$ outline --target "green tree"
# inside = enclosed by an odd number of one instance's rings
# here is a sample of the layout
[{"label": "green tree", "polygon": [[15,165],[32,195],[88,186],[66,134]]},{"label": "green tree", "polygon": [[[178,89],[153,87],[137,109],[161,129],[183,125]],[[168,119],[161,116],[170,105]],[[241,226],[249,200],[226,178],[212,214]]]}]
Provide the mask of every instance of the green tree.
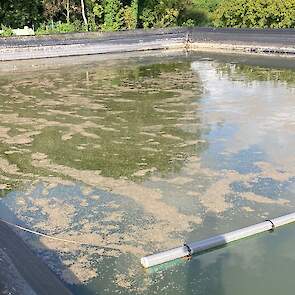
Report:
[{"label": "green tree", "polygon": [[124,26],[128,29],[134,29],[137,27],[138,19],[138,0],[132,0],[130,6],[125,6],[123,15],[124,19]]},{"label": "green tree", "polygon": [[103,9],[102,0],[86,0],[85,3],[86,10],[88,21],[88,27],[90,31],[95,31],[99,30],[103,22]]},{"label": "green tree", "polygon": [[220,4],[221,0],[193,0],[193,7],[206,10],[206,11],[211,12],[215,11],[218,5]]},{"label": "green tree", "polygon": [[213,16],[215,26],[220,27],[252,28],[295,28],[295,0],[223,0],[218,7]]},{"label": "green tree", "polygon": [[205,26],[211,25],[212,21],[212,16],[211,18],[212,13],[216,8],[220,2],[222,0],[193,0],[193,2],[189,5],[185,7],[185,8],[180,15],[179,18],[178,24],[181,25],[201,26],[207,25]]},{"label": "green tree", "polygon": [[26,25],[31,26],[43,21],[43,6],[41,0],[29,0],[31,1],[25,0],[21,1],[9,0],[2,0],[0,3],[0,23],[8,27],[16,28],[25,26]]},{"label": "green tree", "polygon": [[47,21],[51,20],[53,21],[58,20],[62,20],[66,15],[67,19],[67,22],[69,22],[70,12],[70,7],[68,7],[70,4],[69,0],[43,0],[43,6],[44,16]]},{"label": "green tree", "polygon": [[102,27],[103,30],[108,31],[116,31],[122,28],[123,24],[123,11],[122,4],[120,0],[105,0],[104,3],[104,23]]},{"label": "green tree", "polygon": [[155,0],[145,0],[143,9],[140,18],[142,22],[142,26],[145,28],[149,28],[153,27],[160,28],[164,27],[175,26],[179,24],[179,20],[182,14],[189,5],[191,5],[191,0],[163,0],[159,1]]}]

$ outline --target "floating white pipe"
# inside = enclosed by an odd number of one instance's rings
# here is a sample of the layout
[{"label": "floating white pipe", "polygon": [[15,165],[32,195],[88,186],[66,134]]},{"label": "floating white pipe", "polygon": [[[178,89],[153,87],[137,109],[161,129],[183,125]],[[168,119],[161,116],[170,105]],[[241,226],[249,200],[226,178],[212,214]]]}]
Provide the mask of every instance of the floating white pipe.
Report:
[{"label": "floating white pipe", "polygon": [[180,258],[188,256],[208,250],[216,247],[225,245],[231,242],[258,234],[290,223],[295,222],[295,212],[287,215],[276,218],[271,220],[267,220],[263,222],[237,230],[227,233],[215,236],[205,240],[197,242],[188,243],[183,246],[166,251],[156,254],[144,257],[141,260],[141,264],[146,268],[147,268],[161,264]]}]

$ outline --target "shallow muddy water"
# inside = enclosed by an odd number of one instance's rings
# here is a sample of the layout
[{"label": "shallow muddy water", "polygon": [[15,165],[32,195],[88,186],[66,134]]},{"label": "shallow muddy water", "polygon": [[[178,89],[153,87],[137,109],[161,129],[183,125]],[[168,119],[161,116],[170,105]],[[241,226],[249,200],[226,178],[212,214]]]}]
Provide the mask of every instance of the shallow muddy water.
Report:
[{"label": "shallow muddy water", "polygon": [[295,270],[295,225],[290,225],[276,231],[238,242],[224,248],[195,257],[190,261],[176,261],[170,265],[146,270],[140,266],[140,258],[145,255],[180,245],[185,241],[195,241],[294,211],[295,207],[295,65],[291,58],[287,68],[267,66],[267,58],[263,66],[256,65],[250,57],[230,57],[198,55],[158,55],[105,60],[91,58],[75,65],[67,64],[0,74],[0,191],[2,195],[0,214],[2,218],[52,236],[85,243],[89,246],[61,242],[25,233],[19,233],[28,244],[69,287],[76,294],[240,294],[276,294],[283,290],[285,294],[292,294],[295,284],[292,275]]}]

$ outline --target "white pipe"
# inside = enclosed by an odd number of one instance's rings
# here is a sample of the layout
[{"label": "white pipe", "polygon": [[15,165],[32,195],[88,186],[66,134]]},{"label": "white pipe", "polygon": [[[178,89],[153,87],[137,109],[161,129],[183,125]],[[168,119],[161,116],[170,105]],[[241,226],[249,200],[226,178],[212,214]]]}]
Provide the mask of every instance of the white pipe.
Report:
[{"label": "white pipe", "polygon": [[225,245],[231,242],[258,234],[290,223],[295,222],[295,212],[287,215],[276,218],[271,220],[267,220],[263,222],[224,234],[218,235],[202,241],[189,243],[183,246],[166,251],[156,254],[144,257],[141,260],[141,264],[146,268],[161,264],[169,261],[199,253],[216,247]]}]

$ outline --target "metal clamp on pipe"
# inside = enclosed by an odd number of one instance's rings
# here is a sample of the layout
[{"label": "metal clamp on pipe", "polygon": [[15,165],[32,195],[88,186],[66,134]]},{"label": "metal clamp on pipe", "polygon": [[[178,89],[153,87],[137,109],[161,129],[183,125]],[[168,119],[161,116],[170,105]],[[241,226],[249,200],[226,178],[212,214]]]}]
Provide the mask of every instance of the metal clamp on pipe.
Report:
[{"label": "metal clamp on pipe", "polygon": [[264,221],[270,222],[272,226],[271,230],[269,231],[274,231],[275,227],[275,225],[271,219],[267,219]]},{"label": "metal clamp on pipe", "polygon": [[191,258],[193,253],[192,254],[192,250],[187,243],[184,243],[184,247],[186,247],[188,251],[189,254],[186,256],[190,259]]}]

